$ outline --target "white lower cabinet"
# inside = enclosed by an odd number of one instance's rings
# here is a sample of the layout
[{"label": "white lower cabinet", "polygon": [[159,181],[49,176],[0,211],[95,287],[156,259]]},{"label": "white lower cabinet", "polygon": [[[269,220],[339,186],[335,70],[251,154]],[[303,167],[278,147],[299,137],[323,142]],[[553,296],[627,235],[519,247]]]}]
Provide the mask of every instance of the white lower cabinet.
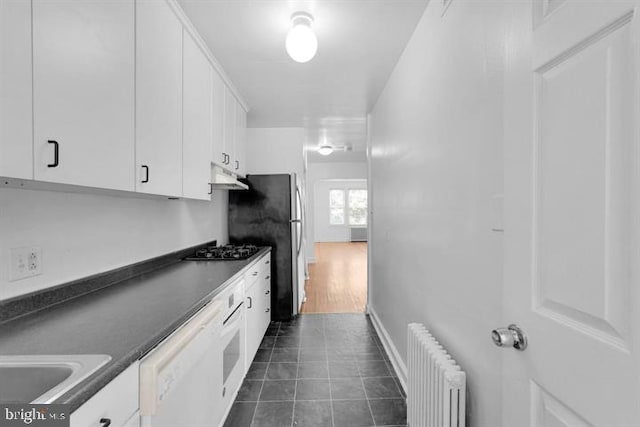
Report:
[{"label": "white lower cabinet", "polygon": [[256,284],[260,281],[256,279],[250,286],[245,295],[247,311],[246,318],[246,361],[245,365],[247,369],[250,365],[259,347],[262,337],[261,331],[263,298],[261,298],[261,287]]},{"label": "white lower cabinet", "polygon": [[247,309],[246,322],[246,369],[248,369],[255,356],[270,322],[270,307],[271,303],[270,296],[270,253],[264,256],[245,273],[245,282],[248,284],[245,293],[245,301]]},{"label": "white lower cabinet", "polygon": [[136,416],[139,408],[139,362],[135,362],[101,390],[70,415],[70,427],[103,427],[109,423],[110,427],[130,427],[139,426],[139,417]]},{"label": "white lower cabinet", "polygon": [[271,321],[271,268],[270,261],[271,263],[270,253],[261,261],[262,269],[261,273],[262,281],[262,295],[264,309],[262,312],[262,324],[263,329],[262,333],[264,334],[269,325]]}]

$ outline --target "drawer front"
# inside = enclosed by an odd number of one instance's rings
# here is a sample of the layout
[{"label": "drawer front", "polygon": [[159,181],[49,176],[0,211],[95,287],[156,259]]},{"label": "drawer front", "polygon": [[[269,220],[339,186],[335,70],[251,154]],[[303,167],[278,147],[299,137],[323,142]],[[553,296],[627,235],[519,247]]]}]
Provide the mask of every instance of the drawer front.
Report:
[{"label": "drawer front", "polygon": [[246,290],[249,290],[257,281],[260,275],[261,271],[261,265],[263,265],[259,262],[250,267],[247,271],[244,276],[246,285]]},{"label": "drawer front", "polygon": [[270,275],[271,271],[271,255],[272,254],[268,253],[257,263],[261,266],[261,270],[263,274],[264,275]]},{"label": "drawer front", "polygon": [[248,269],[244,276],[246,285],[246,289],[247,291],[255,284],[260,280],[264,280],[265,276],[270,276],[271,266],[271,261],[270,252],[262,257],[253,265]]},{"label": "drawer front", "polygon": [[99,421],[103,419],[111,421],[110,427],[122,427],[126,425],[138,410],[139,380],[139,362],[136,362],[128,368],[85,403],[70,415],[70,427],[102,427],[105,423]]}]

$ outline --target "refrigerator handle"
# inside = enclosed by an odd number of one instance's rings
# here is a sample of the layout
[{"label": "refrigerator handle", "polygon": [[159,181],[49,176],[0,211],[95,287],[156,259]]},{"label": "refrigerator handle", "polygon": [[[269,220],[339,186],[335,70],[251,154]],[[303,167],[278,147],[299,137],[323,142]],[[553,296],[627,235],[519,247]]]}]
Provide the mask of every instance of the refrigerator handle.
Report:
[{"label": "refrigerator handle", "polygon": [[303,238],[303,228],[302,221],[304,218],[304,207],[302,199],[301,194],[300,188],[296,184],[296,195],[299,202],[300,207],[299,218],[301,218],[294,221],[300,223],[300,232],[298,236],[298,240],[297,255],[299,257],[302,248]]}]

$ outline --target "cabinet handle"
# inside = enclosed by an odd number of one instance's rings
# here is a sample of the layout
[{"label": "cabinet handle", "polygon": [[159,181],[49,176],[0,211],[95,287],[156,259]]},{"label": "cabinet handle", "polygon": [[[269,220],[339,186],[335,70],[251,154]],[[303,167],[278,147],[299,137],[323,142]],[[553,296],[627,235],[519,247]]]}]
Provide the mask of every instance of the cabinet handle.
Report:
[{"label": "cabinet handle", "polygon": [[223,164],[228,165],[229,163],[230,156],[226,153],[223,153],[224,157]]},{"label": "cabinet handle", "polygon": [[149,181],[149,168],[147,165],[143,165],[141,166],[145,171],[145,178],[140,182],[144,183],[148,183]]},{"label": "cabinet handle", "polygon": [[270,290],[267,290],[265,293],[265,295],[269,295],[270,294]]},{"label": "cabinet handle", "polygon": [[111,419],[107,418],[101,418],[99,422],[101,423],[103,427],[109,427],[111,424]]},{"label": "cabinet handle", "polygon": [[211,195],[212,195],[213,191],[213,184],[211,183],[209,183],[209,190],[208,194]]},{"label": "cabinet handle", "polygon": [[255,271],[252,273],[252,277],[253,275],[254,277],[258,275],[258,273],[259,272]]},{"label": "cabinet handle", "polygon": [[267,313],[271,312],[270,311],[270,308],[268,308],[264,311]]},{"label": "cabinet handle", "polygon": [[267,264],[265,265],[270,264],[270,260],[269,260],[264,263]]},{"label": "cabinet handle", "polygon": [[54,146],[54,158],[53,163],[47,165],[47,167],[52,168],[57,167],[59,164],[59,145],[57,141],[53,140],[47,140],[48,144],[53,144]]},{"label": "cabinet handle", "polygon": [[247,297],[249,301],[249,306],[246,308],[251,309],[252,307],[252,297]]},{"label": "cabinet handle", "polygon": [[237,160],[235,161],[236,167],[235,165],[235,170],[238,170],[239,168],[239,161]]}]

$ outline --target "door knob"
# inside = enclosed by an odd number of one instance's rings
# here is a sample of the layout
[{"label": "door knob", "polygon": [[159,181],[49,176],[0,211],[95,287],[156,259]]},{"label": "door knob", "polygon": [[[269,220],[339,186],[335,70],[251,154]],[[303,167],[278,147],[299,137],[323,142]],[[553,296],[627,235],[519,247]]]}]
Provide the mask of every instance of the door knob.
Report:
[{"label": "door knob", "polygon": [[511,324],[506,328],[502,328],[494,329],[491,333],[492,339],[495,345],[501,347],[512,347],[523,352],[527,348],[528,342],[525,334],[516,324]]}]

